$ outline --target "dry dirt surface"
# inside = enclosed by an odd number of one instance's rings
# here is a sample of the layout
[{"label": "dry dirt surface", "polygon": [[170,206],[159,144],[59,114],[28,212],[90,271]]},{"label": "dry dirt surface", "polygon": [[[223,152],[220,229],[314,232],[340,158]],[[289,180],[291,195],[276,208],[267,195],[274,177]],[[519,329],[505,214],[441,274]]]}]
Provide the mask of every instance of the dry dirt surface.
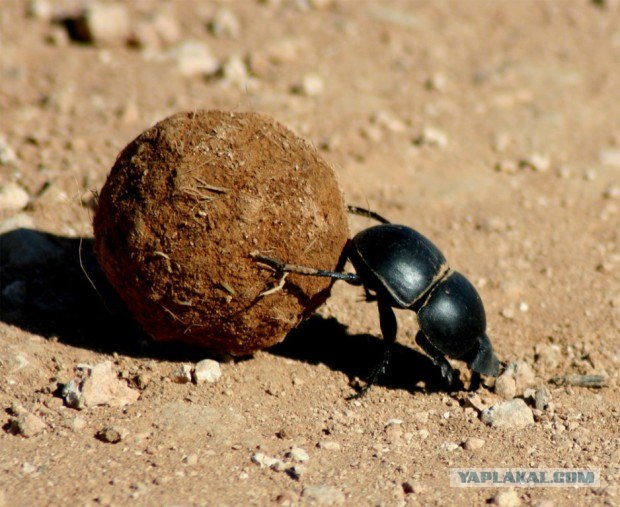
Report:
[{"label": "dry dirt surface", "polygon": [[[620,7],[615,0],[500,1],[288,0],[89,2],[86,12],[77,0],[0,1],[0,427],[0,505],[483,505],[617,505],[620,453],[618,368],[620,359]],[[400,310],[398,346],[389,369],[362,400],[346,400],[380,357],[381,346],[376,305],[361,301],[364,292],[338,281],[324,306],[280,345],[245,359],[209,358],[200,349],[152,342],[129,318],[102,276],[92,252],[92,221],[97,195],[118,153],[141,132],[173,113],[198,109],[267,113],[315,145],[334,167],[347,202],[370,208],[396,222],[415,227],[440,247],[451,264],[475,283],[486,306],[489,333],[500,360],[512,365],[495,387],[491,379],[476,393],[445,391],[435,369],[414,343],[417,325],[414,313]],[[600,470],[600,486],[584,488],[451,488],[450,467],[586,467]],[[599,388],[569,385],[575,375],[600,375]],[[362,217],[349,217],[352,234],[373,222]],[[512,413],[484,409],[507,401]],[[468,374],[462,363],[455,362],[466,385]]]}]

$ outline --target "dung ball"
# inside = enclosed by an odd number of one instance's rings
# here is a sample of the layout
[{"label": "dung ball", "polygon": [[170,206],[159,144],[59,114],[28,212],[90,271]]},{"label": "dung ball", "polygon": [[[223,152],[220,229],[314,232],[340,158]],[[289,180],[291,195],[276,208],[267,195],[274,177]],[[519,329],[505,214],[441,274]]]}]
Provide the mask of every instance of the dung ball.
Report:
[{"label": "dung ball", "polygon": [[175,114],[142,133],[120,153],[101,191],[94,219],[95,250],[103,271],[139,324],[157,341],[179,341],[198,345],[217,353],[244,355],[282,341],[287,333],[328,298],[333,279],[290,274],[285,279],[256,262],[251,253],[258,252],[291,263],[328,270],[340,269],[348,233],[346,209],[333,171],[312,146],[269,117],[255,113],[196,111]]}]

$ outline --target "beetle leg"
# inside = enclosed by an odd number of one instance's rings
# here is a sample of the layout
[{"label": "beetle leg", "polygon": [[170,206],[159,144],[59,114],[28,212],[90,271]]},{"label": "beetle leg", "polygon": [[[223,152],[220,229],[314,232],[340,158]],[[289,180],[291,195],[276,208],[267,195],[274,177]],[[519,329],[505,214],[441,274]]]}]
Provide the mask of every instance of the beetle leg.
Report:
[{"label": "beetle leg", "polygon": [[358,275],[353,273],[345,273],[319,269],[312,268],[304,266],[286,263],[277,259],[261,254],[258,252],[252,252],[250,255],[256,260],[269,266],[277,271],[284,273],[289,272],[309,276],[329,277],[335,279],[343,280],[349,284],[358,286],[363,284]]},{"label": "beetle leg", "polygon": [[379,299],[378,303],[380,322],[380,326],[383,338],[384,350],[382,360],[373,369],[366,381],[366,385],[357,393],[347,399],[358,399],[364,396],[373,384],[375,384],[379,376],[384,373],[391,359],[392,349],[397,337],[397,322],[396,317],[392,308],[389,304]]},{"label": "beetle leg", "polygon": [[430,358],[435,365],[440,368],[441,375],[451,387],[455,379],[455,371],[445,357],[427,338],[421,330],[416,335],[416,342]]},{"label": "beetle leg", "polygon": [[389,224],[390,222],[386,219],[380,215],[370,210],[356,206],[348,205],[347,209],[349,213],[364,217],[373,219],[383,224]]}]

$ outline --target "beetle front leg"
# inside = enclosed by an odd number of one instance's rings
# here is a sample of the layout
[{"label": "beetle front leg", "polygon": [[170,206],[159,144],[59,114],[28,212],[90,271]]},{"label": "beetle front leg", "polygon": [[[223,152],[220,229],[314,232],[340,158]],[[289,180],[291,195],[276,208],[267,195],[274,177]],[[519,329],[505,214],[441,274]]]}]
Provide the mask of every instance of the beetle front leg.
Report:
[{"label": "beetle front leg", "polygon": [[424,351],[428,355],[432,361],[440,370],[442,378],[445,379],[449,386],[452,386],[455,380],[455,371],[443,354],[434,345],[433,346],[421,330],[416,335],[416,342]]}]

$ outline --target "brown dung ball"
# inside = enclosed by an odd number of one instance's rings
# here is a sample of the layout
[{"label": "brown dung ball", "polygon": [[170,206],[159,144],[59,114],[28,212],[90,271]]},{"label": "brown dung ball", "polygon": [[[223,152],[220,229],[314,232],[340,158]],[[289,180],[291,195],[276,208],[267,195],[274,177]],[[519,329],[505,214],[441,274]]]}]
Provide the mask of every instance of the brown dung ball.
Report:
[{"label": "brown dung ball", "polygon": [[312,146],[272,119],[261,114],[200,111],[175,114],[142,133],[121,152],[101,192],[94,220],[95,250],[105,274],[136,319],[156,341],[174,340],[202,346],[218,353],[243,355],[281,342],[287,333],[328,298],[332,279],[289,274],[283,286],[278,290],[279,276],[255,261],[250,254],[256,251],[292,263],[333,270],[339,267],[348,235],[346,211],[334,173]]}]

